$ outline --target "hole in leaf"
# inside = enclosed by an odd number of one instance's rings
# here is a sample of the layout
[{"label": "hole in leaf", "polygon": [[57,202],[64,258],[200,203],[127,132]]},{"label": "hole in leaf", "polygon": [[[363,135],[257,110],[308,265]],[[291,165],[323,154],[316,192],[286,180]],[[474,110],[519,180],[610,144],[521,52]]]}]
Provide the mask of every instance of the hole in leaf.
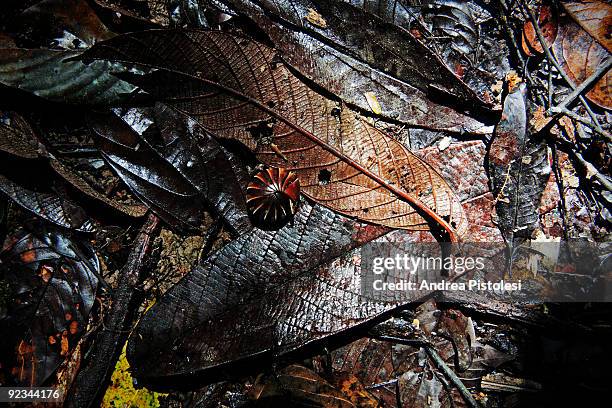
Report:
[{"label": "hole in leaf", "polygon": [[331,171],[330,171],[326,169],[322,169],[321,171],[320,169],[318,176],[318,180],[319,184],[324,185],[326,185],[330,183],[331,177]]}]

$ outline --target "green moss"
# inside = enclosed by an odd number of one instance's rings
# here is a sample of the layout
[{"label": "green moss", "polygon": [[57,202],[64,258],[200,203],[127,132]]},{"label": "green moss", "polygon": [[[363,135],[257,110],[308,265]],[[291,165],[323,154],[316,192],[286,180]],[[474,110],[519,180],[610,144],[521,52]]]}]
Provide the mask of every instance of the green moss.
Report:
[{"label": "green moss", "polygon": [[111,379],[111,383],[107,389],[102,404],[102,408],[131,408],[160,407],[158,398],[161,394],[144,389],[135,389],[133,385],[132,377],[129,371],[129,364],[126,358],[125,349],[125,344],[121,355],[117,363]]}]

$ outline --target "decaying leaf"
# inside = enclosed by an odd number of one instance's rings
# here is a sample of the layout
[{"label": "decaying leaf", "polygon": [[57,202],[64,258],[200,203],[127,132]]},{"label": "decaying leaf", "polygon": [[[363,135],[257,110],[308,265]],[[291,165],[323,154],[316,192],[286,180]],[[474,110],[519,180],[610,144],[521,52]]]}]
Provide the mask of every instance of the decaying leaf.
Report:
[{"label": "decaying leaf", "polygon": [[269,378],[261,379],[250,391],[249,396],[260,406],[275,406],[280,403],[301,408],[311,407],[336,408],[351,408],[356,407],[347,396],[335,388],[331,384],[308,368],[298,365],[290,365]]},{"label": "decaying leaf", "polygon": [[488,149],[487,157],[491,189],[495,197],[497,214],[497,224],[507,242],[512,243],[515,237],[528,238],[538,225],[539,221],[539,214],[538,210],[541,196],[550,175],[550,169],[546,146],[542,141],[531,140],[527,131],[527,109],[525,99],[526,88],[524,84],[519,84],[505,97],[502,118],[496,128],[495,133]]},{"label": "decaying leaf", "polygon": [[[550,6],[544,5],[539,8],[538,24],[546,41],[548,48],[553,44],[557,36],[558,26],[558,19],[553,9]],[[526,21],[523,27],[521,42],[523,52],[529,56],[533,56],[544,52],[541,44],[536,34],[536,31],[531,21]]]},{"label": "decaying leaf", "polygon": [[138,90],[134,86],[115,77],[112,72],[125,68],[118,65],[99,61],[87,65],[73,58],[80,56],[80,51],[74,50],[113,36],[92,11],[84,0],[70,0],[66,2],[55,0],[45,0],[26,10],[20,18],[27,26],[31,26],[30,32],[36,32],[40,38],[34,38],[29,41],[41,41],[43,46],[48,46],[50,41],[57,43],[56,49],[24,49],[12,45],[7,48],[0,48],[0,83],[23,90],[53,101],[78,104],[112,104],[134,97]]},{"label": "decaying leaf", "polygon": [[612,53],[612,6],[608,1],[592,0],[583,0],[581,1],[567,1],[561,2],[562,6],[576,22],[605,48]]},{"label": "decaying leaf", "polygon": [[[424,349],[417,346],[411,346],[373,339],[363,338],[332,352],[332,372],[355,375],[367,386],[376,386],[371,392],[387,406],[397,406],[398,398],[401,402],[399,406],[436,406],[441,407],[464,406],[465,402],[455,388],[445,385],[446,379],[429,360]],[[439,310],[434,300],[429,300],[416,308],[414,319],[420,323],[418,327],[401,318],[396,317],[388,320],[373,329],[374,333],[387,334],[407,340],[427,340],[454,371],[471,386],[484,374],[513,358],[489,345],[483,346],[478,340],[472,340],[476,335],[470,331],[472,321],[456,310]],[[469,357],[461,356],[468,353]]]},{"label": "decaying leaf", "polygon": [[[393,2],[381,1],[379,7],[370,7],[366,4],[349,3],[294,0],[277,2],[276,7],[267,2],[255,2],[248,0],[222,0],[208,3],[213,9],[223,4],[223,11],[241,15],[253,20],[271,39],[281,58],[302,75],[338,96],[344,101],[365,111],[371,111],[370,107],[363,95],[368,92],[374,92],[381,105],[381,116],[387,119],[434,129],[484,134],[492,131],[489,126],[474,118],[448,107],[449,98],[441,98],[440,103],[433,103],[430,98],[439,89],[448,87],[435,80],[421,82],[417,79],[395,77],[388,71],[401,66],[418,66],[421,70],[433,72],[443,70],[454,77],[447,77],[451,82],[457,80],[431,51],[415,40],[402,26],[403,2],[396,2],[397,8],[393,12]],[[310,24],[305,18],[308,8],[316,9],[326,19],[329,12],[333,23],[328,23],[325,29]],[[345,34],[346,27],[336,24],[339,15],[353,21],[357,36],[353,43]],[[387,36],[398,36],[397,43],[408,49],[391,50],[384,47],[394,41],[387,41]],[[368,48],[375,46],[383,55],[374,57]],[[343,8],[343,13],[334,15],[329,6]],[[399,60],[397,64],[391,64],[392,55]],[[437,68],[424,67],[428,63]],[[390,31],[391,22],[396,25]],[[390,22],[379,21],[379,17]],[[462,104],[461,109],[467,108]]]},{"label": "decaying leaf", "polygon": [[135,87],[113,76],[111,72],[123,69],[121,65],[99,61],[88,65],[70,59],[79,56],[81,52],[34,49],[0,49],[0,83],[20,89],[50,100],[62,102],[94,104],[111,104],[124,100],[137,91]]},{"label": "decaying leaf", "polygon": [[39,155],[39,145],[33,130],[26,120],[22,116],[15,112],[7,111],[0,111],[0,150],[4,151],[23,158],[37,158]]},{"label": "decaying leaf", "polygon": [[[245,361],[283,355],[310,342],[323,341],[330,335],[350,328],[396,306],[396,302],[388,303],[377,302],[360,295],[358,278],[352,258],[336,259],[350,250],[382,234],[388,230],[356,223],[321,207],[303,203],[293,222],[277,231],[254,230],[241,236],[205,260],[162,297],[142,319],[128,344],[128,358],[138,380],[155,388],[172,387],[174,382],[168,379],[186,376],[197,381],[218,377],[220,368],[227,373]],[[175,365],[178,357],[183,362]]]},{"label": "decaying leaf", "polygon": [[[35,233],[20,231],[9,239],[0,256],[2,261],[1,278],[8,283],[13,295],[13,302],[9,303],[7,317],[0,320],[2,328],[2,370],[9,370],[15,367],[14,377],[18,384],[30,386],[39,386],[66,360],[86,328],[89,314],[94,302],[98,284],[99,263],[96,255],[88,243],[77,240],[58,230],[39,227]],[[10,354],[17,349],[17,356]]]},{"label": "decaying leaf", "polygon": [[[250,149],[265,164],[287,168],[298,175],[303,193],[308,197],[338,212],[366,221],[395,228],[428,230],[432,223],[440,227],[454,240],[466,228],[465,217],[460,204],[446,183],[435,170],[414,155],[401,144],[342,107],[315,92],[300,81],[278,60],[273,50],[248,39],[221,32],[181,31],[168,30],[137,33],[118,37],[98,44],[88,51],[86,57],[144,64],[157,67],[160,71],[142,78],[130,78],[195,120],[205,129],[218,138],[237,140]],[[173,44],[184,51],[180,56],[161,44]],[[149,44],[151,49],[142,48],[143,43]],[[230,67],[237,65],[245,68],[239,70]]]},{"label": "decaying leaf", "polygon": [[[557,38],[553,45],[553,51],[562,68],[572,81],[578,85],[588,79],[609,56],[612,51],[610,44],[610,32],[604,42],[605,46],[594,37],[587,32],[578,23],[567,17],[561,21]],[[606,109],[612,109],[612,71],[608,71],[592,88],[586,95],[589,100]],[[603,25],[605,21],[600,19],[598,14],[593,15],[586,11],[575,15],[584,26],[592,28],[594,24]],[[611,24],[607,24],[608,30]],[[599,40],[605,40],[605,36]],[[612,8],[607,6],[608,11]],[[612,17],[607,17],[609,21]]]},{"label": "decaying leaf", "polygon": [[46,191],[32,190],[25,188],[3,175],[0,175],[0,190],[16,203],[27,210],[44,219],[62,227],[87,232],[92,232],[95,228],[94,222],[77,203],[66,197],[48,189]]}]

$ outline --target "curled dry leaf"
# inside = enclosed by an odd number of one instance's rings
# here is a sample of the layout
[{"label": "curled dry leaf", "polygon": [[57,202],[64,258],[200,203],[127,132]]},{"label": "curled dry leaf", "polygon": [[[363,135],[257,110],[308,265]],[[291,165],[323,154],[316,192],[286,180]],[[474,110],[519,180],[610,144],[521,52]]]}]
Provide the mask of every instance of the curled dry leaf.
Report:
[{"label": "curled dry leaf", "polygon": [[[553,45],[554,53],[566,74],[578,85],[590,77],[606,59],[610,57],[612,50],[610,46],[609,33],[607,38],[602,38],[604,45],[586,31],[577,23],[567,17],[562,20],[557,38]],[[606,109],[612,109],[612,71],[608,71],[586,94],[587,98],[594,103]],[[591,28],[595,26],[595,21],[603,25],[607,19],[599,19],[598,14],[592,15],[586,13],[576,14],[583,22],[583,26],[587,24]],[[611,6],[607,6],[609,11]],[[609,31],[610,24],[607,27]]]},{"label": "curled dry leaf", "polygon": [[[553,8],[547,5],[542,5],[539,10],[538,24],[546,41],[548,48],[553,44],[557,36],[558,28],[558,18]],[[544,52],[541,44],[537,36],[533,23],[530,21],[526,21],[523,27],[521,42],[523,52],[529,56],[533,56]]]},{"label": "curled dry leaf", "polygon": [[[466,227],[465,216],[459,202],[445,181],[433,168],[413,154],[401,144],[360,118],[354,113],[317,93],[300,81],[276,56],[274,50],[256,42],[227,33],[215,32],[166,30],[136,33],[118,37],[95,45],[84,57],[144,64],[160,69],[156,73],[142,77],[130,76],[131,80],[162,98],[177,109],[195,120],[207,131],[219,138],[237,140],[254,152],[259,160],[268,165],[285,168],[298,174],[303,193],[308,197],[340,213],[366,221],[395,228],[424,230],[441,228],[453,241]],[[175,53],[176,46],[184,52]]]},{"label": "curled dry leaf", "polygon": [[[1,276],[8,284],[13,295],[13,302],[9,303],[7,317],[0,320],[3,335],[0,340],[2,344],[2,369],[18,368],[14,371],[16,383],[29,386],[39,386],[49,378],[61,363],[66,360],[86,328],[89,314],[94,302],[98,284],[99,264],[94,251],[87,242],[77,240],[61,231],[38,226],[35,234],[22,230],[9,238],[0,256],[2,263]],[[19,352],[16,357],[9,354],[15,349]]]}]

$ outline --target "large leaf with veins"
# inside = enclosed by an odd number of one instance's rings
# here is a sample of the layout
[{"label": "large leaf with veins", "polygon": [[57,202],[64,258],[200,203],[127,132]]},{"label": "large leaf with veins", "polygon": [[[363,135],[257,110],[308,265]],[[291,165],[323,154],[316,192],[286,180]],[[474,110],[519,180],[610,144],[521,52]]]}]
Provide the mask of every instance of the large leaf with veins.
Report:
[{"label": "large leaf with veins", "polygon": [[160,30],[124,35],[95,45],[83,57],[148,65],[160,70],[143,78],[130,77],[151,93],[157,95],[194,120],[216,137],[237,140],[254,152],[259,160],[268,165],[284,167],[297,173],[304,195],[337,212],[369,222],[394,228],[415,230],[442,229],[453,241],[466,227],[466,220],[459,202],[445,181],[433,168],[413,154],[400,143],[382,132],[349,110],[309,88],[276,58],[274,50],[248,39],[223,32]]}]

